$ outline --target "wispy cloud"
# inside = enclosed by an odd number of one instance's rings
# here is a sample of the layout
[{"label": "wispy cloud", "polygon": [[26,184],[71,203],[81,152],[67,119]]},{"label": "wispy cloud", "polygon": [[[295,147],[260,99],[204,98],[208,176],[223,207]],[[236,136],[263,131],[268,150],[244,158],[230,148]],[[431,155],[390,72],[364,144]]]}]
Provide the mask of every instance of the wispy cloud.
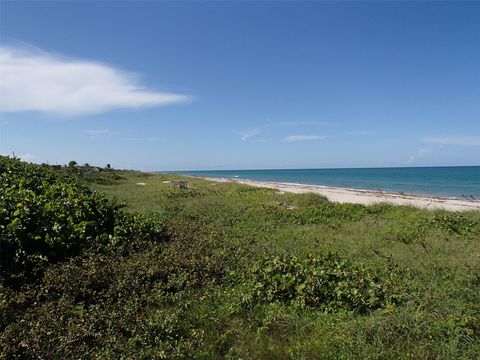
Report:
[{"label": "wispy cloud", "polygon": [[240,137],[242,141],[246,141],[255,138],[255,141],[259,141],[264,142],[269,140],[266,139],[257,139],[256,137],[264,132],[269,129],[275,128],[292,127],[301,127],[322,126],[328,123],[317,121],[269,121],[269,122],[261,126],[256,127],[245,130],[240,133]]},{"label": "wispy cloud", "polygon": [[242,142],[243,141],[246,141],[260,134],[262,129],[263,128],[254,128],[246,130],[240,133]]},{"label": "wispy cloud", "polygon": [[302,121],[304,122],[299,122],[298,125],[311,126],[323,126],[328,124],[327,122],[317,121]]},{"label": "wispy cloud", "polygon": [[112,66],[92,61],[71,59],[51,54],[38,50],[34,51],[14,47],[0,46],[0,110],[6,112],[38,112],[50,115],[68,117],[100,113],[121,108],[135,108],[150,107],[190,102],[192,97],[180,94],[156,91],[147,89],[139,83],[136,76],[118,69]]},{"label": "wispy cloud", "polygon": [[368,130],[363,130],[359,131],[350,131],[346,134],[353,135],[368,135],[372,134],[372,131]]},{"label": "wispy cloud", "polygon": [[458,136],[436,136],[426,137],[422,139],[423,142],[428,143],[447,145],[451,145],[474,146],[480,146],[480,136],[465,136],[462,135]]},{"label": "wispy cloud", "polygon": [[156,137],[140,137],[136,138],[124,138],[123,141],[129,142],[148,143],[159,141],[160,139]]},{"label": "wispy cloud", "polygon": [[283,141],[286,142],[292,142],[311,141],[322,140],[326,138],[325,136],[309,135],[288,135],[290,136],[286,136]]},{"label": "wispy cloud", "polygon": [[108,129],[100,129],[96,130],[87,130],[88,136],[89,134],[90,139],[96,139],[101,138],[112,135],[111,131]]},{"label": "wispy cloud", "polygon": [[418,149],[415,154],[411,155],[407,161],[405,161],[405,164],[411,164],[415,162],[418,158],[423,156],[424,155],[432,152],[434,150],[431,148],[420,148],[422,149]]},{"label": "wispy cloud", "polygon": [[316,121],[280,121],[276,122],[271,122],[266,126],[271,127],[280,127],[299,126],[323,126],[327,124],[326,122]]},{"label": "wispy cloud", "polygon": [[283,127],[298,126],[299,123],[294,121],[279,121],[275,122],[271,121],[264,127]]}]

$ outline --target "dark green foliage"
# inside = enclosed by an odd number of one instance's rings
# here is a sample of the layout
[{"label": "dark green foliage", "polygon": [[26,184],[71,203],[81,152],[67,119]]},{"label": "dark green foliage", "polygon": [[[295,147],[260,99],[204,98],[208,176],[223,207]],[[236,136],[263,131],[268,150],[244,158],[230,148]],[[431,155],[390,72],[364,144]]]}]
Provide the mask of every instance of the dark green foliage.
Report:
[{"label": "dark green foliage", "polygon": [[[76,165],[69,167],[26,164],[3,156],[0,160],[0,211],[2,270],[0,281],[0,359],[239,359],[354,359],[476,359],[480,357],[480,268],[478,264],[479,214],[435,212],[385,205],[367,206],[329,203],[325,198],[310,194],[296,195],[239,185],[214,183],[188,178],[189,190],[174,189],[169,181],[180,179],[176,176],[140,173]],[[128,203],[126,209],[89,189],[94,188]]]},{"label": "dark green foliage", "polygon": [[[345,260],[333,255],[329,255],[321,258],[311,257],[301,261],[295,257],[269,258],[255,265],[252,270],[250,280],[245,284],[247,293],[241,301],[248,306],[258,303],[267,303],[280,302],[293,303],[301,307],[312,307],[327,311],[345,310],[363,312],[396,303],[399,298],[400,288],[395,289],[392,282],[382,280],[380,277],[363,268],[356,267]],[[396,285],[401,283],[400,279],[392,271],[389,275]]]},{"label": "dark green foliage", "polygon": [[153,238],[163,235],[160,226],[134,216],[122,213],[120,205],[98,195],[72,177],[54,171],[47,167],[24,163],[17,159],[0,157],[0,275],[9,280],[29,278],[43,265],[61,260],[67,257],[79,254],[81,250],[93,246],[97,247],[129,240],[136,234]]},{"label": "dark green foliage", "polygon": [[100,171],[95,168],[82,168],[79,175],[81,179],[89,183],[93,183],[101,185],[114,185],[118,184],[118,180],[125,179],[116,172],[110,171]]},{"label": "dark green foliage", "polygon": [[354,221],[359,220],[370,213],[369,208],[363,205],[351,204],[347,204],[340,206],[331,203],[327,203],[321,206],[312,205],[298,210],[296,215],[299,223],[306,224],[312,224],[326,222],[334,222],[339,223],[347,221]]},{"label": "dark green foliage", "polygon": [[461,214],[457,213],[448,213],[436,215],[433,219],[433,224],[437,227],[443,230],[460,235],[464,235],[475,232],[480,234],[480,221],[476,219],[470,219]]},{"label": "dark green foliage", "polygon": [[[183,273],[177,269],[177,275],[170,272],[169,260],[163,256],[160,243],[142,242],[138,249],[126,253],[113,250],[103,254],[90,253],[50,267],[36,286],[22,289],[15,297],[5,292],[0,307],[2,314],[7,314],[2,320],[0,343],[0,354],[9,358],[17,357],[30,359],[53,358],[119,358],[123,356],[130,358],[184,358],[201,340],[202,332],[187,321],[185,313],[189,308],[189,294],[185,287],[180,286],[177,277]],[[182,306],[174,306],[178,301]]]}]

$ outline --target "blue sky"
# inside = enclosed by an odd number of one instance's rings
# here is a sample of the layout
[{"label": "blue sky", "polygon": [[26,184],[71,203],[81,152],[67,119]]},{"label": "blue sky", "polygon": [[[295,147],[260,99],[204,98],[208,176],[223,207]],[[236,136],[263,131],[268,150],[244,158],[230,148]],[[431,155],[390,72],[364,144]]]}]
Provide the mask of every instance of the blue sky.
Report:
[{"label": "blue sky", "polygon": [[464,165],[480,165],[480,2],[429,3],[407,2],[206,2],[1,2],[0,6],[0,153],[17,155],[34,162],[65,163],[73,159],[81,163],[150,170],[234,169]]}]

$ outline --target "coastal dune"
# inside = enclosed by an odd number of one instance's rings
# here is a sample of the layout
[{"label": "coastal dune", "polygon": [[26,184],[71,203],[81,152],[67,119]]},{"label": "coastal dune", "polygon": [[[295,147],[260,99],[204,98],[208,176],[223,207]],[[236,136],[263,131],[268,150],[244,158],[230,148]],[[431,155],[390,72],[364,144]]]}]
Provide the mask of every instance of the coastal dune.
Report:
[{"label": "coastal dune", "polygon": [[312,193],[324,196],[331,202],[344,203],[351,203],[367,205],[371,205],[381,203],[386,203],[396,205],[411,206],[424,209],[437,210],[441,209],[451,211],[470,211],[475,210],[480,211],[480,201],[428,196],[421,196],[396,193],[331,187],[316,185],[311,185],[292,183],[272,182],[225,178],[203,177],[205,180],[220,182],[233,182],[258,187],[275,189],[282,192],[297,193]]}]

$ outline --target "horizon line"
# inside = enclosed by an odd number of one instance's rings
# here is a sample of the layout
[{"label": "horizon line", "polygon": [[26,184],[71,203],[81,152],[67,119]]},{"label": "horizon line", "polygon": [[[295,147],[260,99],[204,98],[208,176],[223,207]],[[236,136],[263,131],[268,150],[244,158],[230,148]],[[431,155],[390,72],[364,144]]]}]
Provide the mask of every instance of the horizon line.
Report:
[{"label": "horizon line", "polygon": [[149,171],[157,173],[182,172],[205,172],[228,171],[267,171],[290,170],[345,170],[368,169],[397,169],[420,168],[440,168],[463,167],[480,167],[480,163],[479,165],[440,165],[418,166],[384,166],[356,167],[330,167],[308,168],[260,168],[238,169],[216,169],[202,170],[198,169],[194,170],[151,170]]}]

